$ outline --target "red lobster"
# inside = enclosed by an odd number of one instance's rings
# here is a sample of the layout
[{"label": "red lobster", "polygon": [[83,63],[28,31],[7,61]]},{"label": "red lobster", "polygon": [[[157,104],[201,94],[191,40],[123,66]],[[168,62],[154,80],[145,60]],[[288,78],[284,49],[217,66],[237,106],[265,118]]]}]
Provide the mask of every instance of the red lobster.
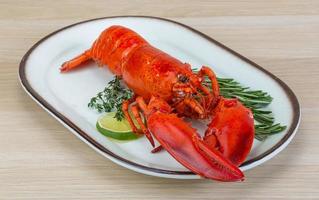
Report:
[{"label": "red lobster", "polygon": [[[252,112],[235,99],[226,99],[220,96],[218,83],[214,73],[209,67],[202,67],[198,73],[193,73],[189,64],[183,63],[175,58],[152,46],[136,32],[121,26],[111,26],[102,32],[90,49],[62,65],[61,72],[66,72],[79,66],[83,63],[92,59],[100,65],[107,65],[112,72],[121,77],[126,84],[135,94],[133,98],[123,103],[122,109],[134,132],[138,133],[139,131],[134,124],[128,111],[131,110],[141,128],[141,132],[144,133],[154,148],[153,135],[164,149],[170,153],[177,161],[195,173],[203,177],[223,181],[234,181],[243,180],[244,176],[238,167],[246,158],[252,146],[254,135],[254,122]],[[181,117],[189,117],[195,119],[202,119],[213,118],[203,138],[187,123],[183,121]],[[204,78],[209,78],[211,83],[211,90],[203,82]],[[141,117],[142,112],[146,119],[145,125]]]}]

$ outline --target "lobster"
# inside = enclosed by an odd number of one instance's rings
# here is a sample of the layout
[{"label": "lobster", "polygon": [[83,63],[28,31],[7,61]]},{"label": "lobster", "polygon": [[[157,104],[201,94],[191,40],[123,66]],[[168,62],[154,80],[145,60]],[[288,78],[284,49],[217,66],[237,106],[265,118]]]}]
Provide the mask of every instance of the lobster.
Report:
[{"label": "lobster", "polygon": [[[244,174],[238,167],[243,163],[249,153],[253,143],[254,135],[254,120],[251,110],[247,108],[236,99],[227,99],[220,96],[219,87],[215,73],[208,67],[204,66],[196,74],[191,70],[191,66],[150,45],[146,40],[134,31],[122,26],[114,25],[104,30],[89,49],[72,59],[62,64],[60,72],[67,72],[80,66],[89,60],[93,60],[101,66],[106,65],[112,73],[121,77],[124,82],[135,94],[132,98],[123,102],[122,110],[134,133],[143,133],[155,148],[154,137],[161,145],[152,151],[156,152],[163,148],[185,167],[202,177],[222,181],[235,181],[244,180]],[[188,123],[182,119],[186,117],[193,119],[212,119],[203,137]],[[205,78],[209,78],[211,86],[209,87],[203,83]],[[134,116],[140,127],[140,131],[134,124],[132,118]],[[133,112],[133,116],[129,115],[129,111]],[[142,121],[142,114],[146,120]]]}]

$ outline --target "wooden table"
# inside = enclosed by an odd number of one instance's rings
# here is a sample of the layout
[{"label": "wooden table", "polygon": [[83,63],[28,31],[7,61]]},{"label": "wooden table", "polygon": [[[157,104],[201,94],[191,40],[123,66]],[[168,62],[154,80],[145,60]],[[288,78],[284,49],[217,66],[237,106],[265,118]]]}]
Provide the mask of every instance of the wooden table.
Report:
[{"label": "wooden table", "polygon": [[[284,1],[270,0],[265,3],[254,1],[201,1],[161,1],[156,2],[146,1],[44,1],[1,1],[0,1],[0,180],[0,199],[172,199],[319,199],[319,50],[319,1]],[[247,179],[244,183],[218,183],[205,180],[175,180],[152,177],[133,172],[115,164],[98,154],[78,139],[37,105],[22,89],[19,83],[17,73],[20,60],[24,54],[35,42],[56,29],[82,20],[113,15],[150,15],[168,18],[187,24],[207,34],[260,64],[286,82],[295,92],[299,99],[302,110],[302,121],[298,133],[290,145],[280,154],[266,163],[246,173]]]}]

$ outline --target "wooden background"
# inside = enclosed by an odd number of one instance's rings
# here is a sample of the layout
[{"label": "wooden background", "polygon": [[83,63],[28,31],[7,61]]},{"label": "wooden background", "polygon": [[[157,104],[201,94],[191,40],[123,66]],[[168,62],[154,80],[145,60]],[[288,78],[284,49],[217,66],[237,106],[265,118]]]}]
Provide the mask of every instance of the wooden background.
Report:
[{"label": "wooden background", "polygon": [[[162,1],[79,1],[6,1],[0,0],[0,199],[170,199],[319,199],[319,76],[319,1],[280,1],[276,0],[260,1],[179,1],[172,0]],[[206,180],[175,180],[152,177],[130,171],[111,162],[95,152],[83,143],[37,105],[22,89],[19,83],[17,73],[20,60],[24,54],[35,42],[56,29],[82,20],[113,15],[149,15],[169,18],[186,24],[207,34],[253,60],[279,77],[293,89],[298,97],[302,108],[302,120],[300,128],[292,143],[285,150],[272,160],[246,173],[247,179],[244,183],[219,183]]]}]

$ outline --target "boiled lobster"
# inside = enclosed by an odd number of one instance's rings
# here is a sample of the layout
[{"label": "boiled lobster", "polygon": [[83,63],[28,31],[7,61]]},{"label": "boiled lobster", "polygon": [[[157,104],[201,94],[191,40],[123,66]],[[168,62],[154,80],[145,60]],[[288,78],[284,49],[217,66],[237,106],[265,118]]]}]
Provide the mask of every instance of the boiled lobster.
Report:
[{"label": "boiled lobster", "polygon": [[[208,67],[203,66],[197,74],[193,72],[190,65],[182,62],[175,58],[152,46],[136,32],[122,26],[111,26],[103,31],[97,40],[93,43],[92,47],[73,59],[62,64],[61,72],[66,72],[75,68],[89,60],[95,60],[100,66],[105,65],[117,76],[121,76],[126,85],[135,93],[134,97],[124,102],[122,109],[134,132],[140,132],[144,133],[154,148],[153,136],[167,152],[188,169],[203,177],[223,181],[236,181],[244,179],[244,175],[238,167],[246,158],[252,146],[254,135],[254,122],[252,112],[236,99],[226,99],[220,96],[218,83],[214,72]],[[183,121],[183,117],[188,117],[194,119],[212,119],[203,138],[188,122]],[[141,130],[136,129],[128,110],[130,109],[140,126]],[[203,82],[205,78],[209,78],[212,86],[208,87]],[[143,113],[146,123],[141,119]]]}]

